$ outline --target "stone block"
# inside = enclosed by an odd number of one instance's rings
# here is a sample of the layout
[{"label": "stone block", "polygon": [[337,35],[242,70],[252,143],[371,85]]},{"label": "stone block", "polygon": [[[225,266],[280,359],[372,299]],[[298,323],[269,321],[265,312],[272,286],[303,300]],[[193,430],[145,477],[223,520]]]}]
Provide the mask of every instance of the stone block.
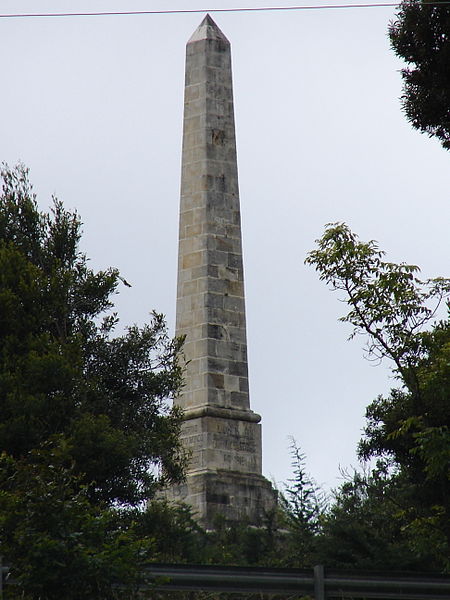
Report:
[{"label": "stone block", "polygon": [[231,296],[227,296],[224,298],[223,305],[224,309],[236,312],[244,313],[244,301],[243,297]]},{"label": "stone block", "polygon": [[226,390],[230,392],[230,399],[233,392],[241,391],[239,382],[239,378],[234,375],[225,374],[224,377],[224,383]]},{"label": "stone block", "polygon": [[229,261],[229,253],[217,250],[207,250],[207,258],[208,264],[216,266],[221,265],[227,265]]},{"label": "stone block", "polygon": [[208,373],[207,376],[208,380],[207,381],[207,385],[212,387],[214,388],[223,389],[224,387],[224,375],[221,373]]},{"label": "stone block", "polygon": [[222,339],[227,337],[226,330],[226,328],[221,324],[216,324],[208,323],[207,326],[207,332],[206,330],[207,337],[217,339]]},{"label": "stone block", "polygon": [[190,280],[182,283],[182,292],[181,297],[189,296],[198,292],[199,286],[199,280]]},{"label": "stone block", "polygon": [[240,377],[243,377],[248,375],[248,367],[246,362],[236,361],[230,361],[229,364],[229,373],[233,375],[236,375]]},{"label": "stone block", "polygon": [[186,237],[195,237],[199,236],[202,232],[202,225],[201,223],[197,223],[192,225],[187,225],[185,229],[185,233]]},{"label": "stone block", "polygon": [[222,309],[224,306],[224,302],[226,299],[222,294],[216,293],[204,293],[202,296],[202,301],[206,307],[210,307],[218,309]]},{"label": "stone block", "polygon": [[239,377],[239,389],[241,392],[245,392],[248,393],[249,391],[249,386],[248,377]]}]

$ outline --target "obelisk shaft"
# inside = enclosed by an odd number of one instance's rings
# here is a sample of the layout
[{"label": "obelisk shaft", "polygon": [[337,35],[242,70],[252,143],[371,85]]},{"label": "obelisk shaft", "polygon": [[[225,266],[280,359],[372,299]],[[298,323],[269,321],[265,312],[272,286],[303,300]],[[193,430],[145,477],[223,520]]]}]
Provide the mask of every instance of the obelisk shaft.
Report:
[{"label": "obelisk shaft", "polygon": [[177,311],[177,334],[186,336],[185,351],[188,362],[185,388],[180,402],[186,410],[210,405],[243,410],[249,410],[245,311],[239,199],[231,69],[230,44],[210,18],[206,18],[187,45],[184,125],[182,163]]}]

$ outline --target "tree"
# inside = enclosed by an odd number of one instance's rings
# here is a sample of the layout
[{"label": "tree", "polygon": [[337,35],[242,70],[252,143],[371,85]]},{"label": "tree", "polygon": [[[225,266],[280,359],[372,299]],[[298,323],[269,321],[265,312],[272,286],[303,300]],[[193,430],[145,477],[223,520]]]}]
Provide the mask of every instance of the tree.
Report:
[{"label": "tree", "polygon": [[355,471],[352,476],[345,475],[345,480],[335,492],[335,496],[330,508],[322,518],[322,530],[316,542],[321,563],[331,567],[345,569],[411,571],[435,570],[434,549],[429,545],[427,550],[419,554],[412,551],[407,519],[402,507],[405,503],[404,494],[409,492],[409,485],[399,474],[392,476],[380,469],[375,469],[372,473],[365,471]]},{"label": "tree", "polygon": [[[150,325],[129,327],[122,335],[113,336],[118,320],[111,299],[123,279],[115,268],[94,273],[89,267],[87,257],[80,251],[81,223],[77,214],[66,211],[56,198],[51,213],[40,212],[25,168],[20,166],[14,169],[2,169],[3,191],[0,197],[0,447],[3,454],[1,464],[0,524],[3,555],[22,571],[16,573],[33,598],[78,597],[69,563],[94,566],[99,580],[102,562],[129,553],[136,565],[135,539],[127,525],[131,508],[153,497],[159,485],[182,479],[185,459],[179,438],[181,415],[177,408],[169,408],[167,401],[178,393],[182,379],[178,359],[182,340],[169,340],[163,316],[154,313]],[[35,584],[43,564],[49,566],[53,559],[53,580],[66,583],[67,593],[59,594],[49,585],[37,591]],[[88,597],[106,597],[106,592],[96,596],[91,588]]]},{"label": "tree", "polygon": [[158,476],[148,470],[157,463],[167,479],[177,479],[181,474],[182,464],[178,436],[180,416],[177,410],[167,408],[167,400],[179,391],[181,374],[177,361],[180,342],[169,340],[162,315],[154,314],[151,324],[141,328],[130,326],[124,335],[111,337],[118,320],[115,314],[105,314],[112,306],[111,298],[122,278],[115,269],[94,273],[87,265],[87,258],[78,248],[82,226],[77,215],[66,211],[57,199],[51,214],[40,213],[24,168],[3,171],[4,184],[0,204],[0,394],[2,405],[0,420],[0,441],[2,449],[12,456],[19,458],[57,437],[64,439],[68,463],[74,462],[76,474],[81,474],[88,484],[95,482],[91,492],[98,501],[135,503],[150,498]]},{"label": "tree", "polygon": [[403,495],[403,517],[407,522],[403,528],[409,533],[411,545],[420,556],[429,553],[430,547],[435,550],[435,568],[450,570],[450,407],[450,319],[435,325],[430,331],[423,334],[422,339],[425,353],[415,367],[418,384],[418,394],[405,389],[393,389],[387,398],[379,397],[367,407],[367,421],[364,438],[360,442],[360,455],[364,458],[379,457],[388,465],[394,465],[410,485]]},{"label": "tree", "polygon": [[414,128],[438,138],[445,149],[450,150],[450,7],[445,1],[429,3],[418,0],[403,0],[395,21],[389,25],[389,34],[392,47],[397,55],[405,60],[410,67],[402,69],[402,76],[404,83],[402,98],[402,105],[405,115]]},{"label": "tree", "polygon": [[390,358],[394,363],[394,372],[401,385],[386,398],[381,396],[368,406],[366,431],[358,449],[362,459],[378,457],[380,461],[374,473],[392,472],[391,489],[395,482],[402,482],[402,493],[397,495],[398,510],[396,514],[401,518],[403,530],[410,533],[409,548],[423,556],[429,555],[430,538],[436,551],[434,562],[435,567],[449,569],[450,525],[450,320],[435,322],[437,308],[450,296],[450,279],[440,278],[422,281],[417,278],[418,266],[385,262],[376,242],[361,243],[345,224],[330,224],[327,228],[316,249],[308,254],[306,262],[316,268],[320,278],[330,285],[332,289],[345,292],[345,300],[351,310],[340,319],[353,325],[352,337],[357,334],[366,334],[368,338],[367,352],[370,359]]},{"label": "tree", "polygon": [[416,276],[419,270],[417,266],[383,261],[384,254],[373,239],[366,243],[358,241],[358,236],[351,231],[345,223],[327,224],[324,235],[317,241],[318,249],[310,252],[304,262],[315,267],[321,280],[329,284],[333,291],[343,291],[346,296],[345,300],[350,308],[349,313],[339,319],[354,326],[350,339],[359,334],[368,335],[367,352],[368,357],[377,361],[387,357],[395,363],[395,371],[409,390],[415,394],[421,394],[417,370],[418,363],[427,353],[427,334],[423,334],[424,327],[432,322],[440,305],[450,294],[450,280],[441,277],[422,281]]},{"label": "tree", "polygon": [[[4,453],[0,456],[0,526],[4,558],[11,567],[11,576],[14,580],[14,585],[6,586],[6,598],[31,600],[56,600],[63,597],[72,600],[87,598],[106,600],[117,598],[113,586],[118,584],[124,587],[139,580],[139,572],[143,557],[154,553],[154,541],[153,537],[135,536],[134,523],[130,513],[92,503],[87,488],[73,471],[65,466],[65,459],[57,447],[33,451],[33,462],[26,460],[16,461]],[[129,598],[127,590],[123,589],[123,598]]]},{"label": "tree", "polygon": [[282,552],[282,557],[279,561],[280,566],[298,567],[303,568],[317,564],[317,542],[322,529],[322,521],[326,512],[327,504],[326,496],[306,470],[305,461],[305,456],[295,441],[291,438],[291,450],[293,477],[285,484],[283,492],[279,492],[279,503],[281,511],[280,528],[286,532],[282,538],[283,545]]}]

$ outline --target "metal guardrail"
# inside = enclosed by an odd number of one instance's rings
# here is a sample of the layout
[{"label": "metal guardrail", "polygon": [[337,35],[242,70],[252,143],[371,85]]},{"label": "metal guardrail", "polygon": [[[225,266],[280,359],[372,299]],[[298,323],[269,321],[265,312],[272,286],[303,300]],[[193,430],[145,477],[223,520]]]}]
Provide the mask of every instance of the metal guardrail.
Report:
[{"label": "metal guardrail", "polygon": [[[140,589],[144,591],[172,592],[173,591],[234,592],[242,594],[253,593],[307,596],[317,600],[450,600],[450,577],[426,574],[406,574],[347,572],[327,569],[320,565],[311,570],[284,569],[202,566],[196,565],[152,564],[142,573],[146,584],[141,584]],[[15,581],[5,580],[9,567],[2,565],[0,557],[0,598],[2,598],[5,585],[14,585]]]},{"label": "metal guardrail", "polygon": [[437,575],[388,574],[384,573],[373,574],[332,570],[327,570],[320,565],[311,570],[224,567],[182,565],[155,565],[147,568],[145,572],[149,582],[144,588],[160,591],[201,591],[278,594],[292,594],[310,596],[316,600],[349,599],[364,598],[364,600],[450,600],[450,578]]}]

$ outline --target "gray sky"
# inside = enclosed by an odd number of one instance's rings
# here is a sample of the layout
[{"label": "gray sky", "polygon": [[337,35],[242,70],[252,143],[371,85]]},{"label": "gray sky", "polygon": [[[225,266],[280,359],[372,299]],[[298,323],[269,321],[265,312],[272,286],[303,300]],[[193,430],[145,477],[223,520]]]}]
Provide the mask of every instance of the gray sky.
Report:
[{"label": "gray sky", "polygon": [[[279,482],[287,479],[291,473],[288,436],[294,436],[307,456],[307,468],[319,483],[331,488],[339,482],[339,468],[357,464],[355,449],[363,427],[365,405],[394,384],[386,367],[375,367],[363,358],[363,338],[346,342],[350,329],[336,320],[346,309],[302,262],[327,222],[346,221],[364,240],[376,238],[391,260],[419,264],[424,277],[448,274],[450,206],[450,156],[434,141],[411,129],[400,111],[401,65],[389,48],[386,26],[395,13],[392,8],[242,13],[210,13],[232,44],[246,288],[250,381],[252,409],[263,415],[263,473]],[[116,301],[122,324],[145,323],[152,308],[166,314],[172,332],[174,323],[185,44],[204,14],[36,19],[0,19],[0,160],[14,164],[20,159],[27,165],[42,207],[47,208],[52,193],[81,214],[84,225],[83,247],[95,269],[117,266],[133,288],[123,288]],[[169,4],[165,0],[0,0],[0,13],[20,12],[184,9],[210,7],[187,0]],[[215,0],[214,8],[236,6],[222,0]],[[241,6],[259,6],[255,0],[246,0]]]}]

